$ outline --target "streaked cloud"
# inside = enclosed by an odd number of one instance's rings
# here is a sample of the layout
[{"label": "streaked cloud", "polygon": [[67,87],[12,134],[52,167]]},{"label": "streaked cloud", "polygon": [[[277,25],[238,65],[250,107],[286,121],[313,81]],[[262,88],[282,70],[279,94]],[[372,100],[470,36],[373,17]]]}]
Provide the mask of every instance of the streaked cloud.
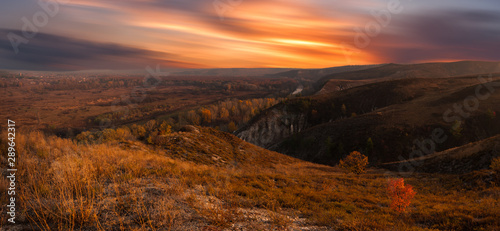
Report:
[{"label": "streaked cloud", "polygon": [[[10,41],[3,36],[0,36],[0,68],[11,69],[52,70],[74,70],[97,69],[137,69],[143,68],[149,65],[158,64],[164,66],[186,68],[199,68],[199,65],[184,62],[176,60],[176,55],[167,53],[155,52],[138,48],[128,47],[116,44],[94,42],[65,37],[39,33],[36,38],[23,46],[21,52],[16,55],[12,55],[12,50]],[[4,35],[12,31],[0,30],[0,35]],[[22,31],[13,31],[20,35]]]},{"label": "streaked cloud", "polygon": [[[495,1],[472,2],[463,0],[452,1],[446,0],[437,2],[400,0],[404,10],[401,14],[392,15],[391,23],[382,29],[379,35],[372,38],[369,46],[360,50],[353,42],[357,32],[352,28],[362,28],[374,19],[370,12],[385,10],[389,0],[365,0],[352,2],[309,0],[244,0],[223,15],[225,20],[221,20],[211,1],[183,0],[124,0],[118,1],[72,0],[67,4],[61,6],[58,13],[45,27],[40,28],[40,35],[30,39],[30,43],[22,46],[20,54],[16,55],[9,49],[5,35],[0,38],[2,52],[0,58],[5,60],[0,68],[83,69],[87,68],[120,69],[161,63],[174,67],[290,67],[315,68],[351,64],[363,64],[387,62],[415,62],[425,60],[451,60],[470,59],[499,60],[500,54],[494,45],[498,40],[498,27],[500,10]],[[0,28],[5,28],[4,32],[22,29],[21,17],[29,18],[40,9],[35,0],[27,0],[22,2],[8,2],[0,11]],[[50,42],[54,38],[59,39],[58,46]],[[350,48],[357,48],[354,53],[346,53]],[[8,11],[9,7],[17,13]],[[95,61],[85,60],[91,57]]]},{"label": "streaked cloud", "polygon": [[500,15],[498,12],[489,10],[471,10],[467,11],[461,10],[442,11],[431,11],[426,13],[426,15],[407,15],[399,21],[395,22],[392,28],[374,41],[372,46],[368,49],[370,53],[378,54],[386,62],[391,62],[394,60],[405,63],[412,62],[419,62],[444,60],[448,61],[465,60],[500,60],[498,41],[500,41],[500,27],[498,27],[500,20]]}]

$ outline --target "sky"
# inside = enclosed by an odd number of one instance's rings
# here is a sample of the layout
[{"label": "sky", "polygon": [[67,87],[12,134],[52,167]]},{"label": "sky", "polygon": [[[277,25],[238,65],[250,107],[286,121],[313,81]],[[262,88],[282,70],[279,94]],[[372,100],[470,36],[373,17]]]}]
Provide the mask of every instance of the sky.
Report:
[{"label": "sky", "polygon": [[336,66],[384,63],[412,63],[469,60],[500,61],[500,5],[497,0],[418,0],[365,0],[351,1],[329,0],[59,0],[4,0],[0,9],[0,69],[68,71],[105,69],[110,70],[137,69],[159,65],[166,68],[248,68],[266,67],[319,68]]}]

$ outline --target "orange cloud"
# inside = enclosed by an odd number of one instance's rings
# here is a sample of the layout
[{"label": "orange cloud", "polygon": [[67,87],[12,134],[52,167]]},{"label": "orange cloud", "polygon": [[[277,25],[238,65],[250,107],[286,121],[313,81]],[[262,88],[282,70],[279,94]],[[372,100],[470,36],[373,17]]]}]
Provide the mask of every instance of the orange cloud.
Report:
[{"label": "orange cloud", "polygon": [[[164,60],[175,65],[206,67],[281,67],[314,68],[353,64],[366,64],[386,62],[411,62],[417,60],[457,60],[465,58],[472,58],[476,59],[498,57],[498,53],[492,49],[478,49],[474,41],[479,41],[485,46],[492,47],[496,44],[495,35],[498,31],[491,22],[500,17],[494,12],[480,11],[473,13],[464,11],[444,13],[443,9],[433,13],[422,13],[414,11],[425,9],[425,4],[413,2],[405,5],[405,13],[398,15],[392,15],[392,22],[376,36],[372,37],[369,46],[362,49],[356,47],[354,40],[357,35],[354,28],[364,29],[366,24],[377,20],[369,12],[384,10],[388,1],[376,0],[362,0],[354,2],[335,2],[316,0],[244,0],[240,3],[221,10],[215,9],[212,1],[186,0],[131,0],[109,1],[87,0],[71,0],[68,4],[61,6],[59,15],[51,19],[51,23],[44,29],[44,33],[89,41],[95,43],[115,44],[139,50],[148,51],[136,59]],[[230,0],[215,0],[226,4]],[[463,34],[464,29],[475,32]],[[450,20],[439,20],[446,17]]]},{"label": "orange cloud", "polygon": [[[369,54],[359,53],[349,56],[349,61],[345,54],[346,50],[342,43],[348,38],[353,36],[351,29],[354,23],[321,15],[317,10],[300,1],[289,2],[281,1],[246,1],[225,14],[223,22],[210,2],[206,4],[199,6],[196,13],[188,12],[182,9],[156,6],[154,0],[144,1],[140,4],[134,4],[130,1],[114,4],[99,1],[83,0],[75,0],[67,7],[73,10],[104,9],[110,12],[118,12],[114,20],[103,21],[102,24],[117,25],[121,26],[93,39],[97,40],[110,39],[115,42],[138,48],[159,52],[175,54],[179,62],[196,63],[207,66],[216,67],[246,67],[269,66],[292,67],[323,67],[346,64],[348,62],[359,64],[370,63],[372,59]],[[81,35],[88,39],[88,35]],[[79,33],[89,33],[84,31]]]}]

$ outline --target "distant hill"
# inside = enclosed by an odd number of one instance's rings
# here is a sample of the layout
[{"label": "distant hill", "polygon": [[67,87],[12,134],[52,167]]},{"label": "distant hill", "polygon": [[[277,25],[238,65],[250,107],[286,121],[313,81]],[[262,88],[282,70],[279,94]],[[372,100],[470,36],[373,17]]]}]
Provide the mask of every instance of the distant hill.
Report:
[{"label": "distant hill", "polygon": [[354,65],[334,67],[319,69],[307,69],[291,70],[274,74],[268,75],[274,77],[279,77],[300,78],[309,79],[315,81],[326,75],[342,73],[356,71],[363,70],[380,66],[381,65]]},{"label": "distant hill", "polygon": [[200,76],[234,76],[238,77],[247,76],[260,76],[269,75],[277,73],[286,71],[293,70],[292,68],[218,68],[214,69],[191,69],[182,71],[172,72],[171,75],[177,75]]},{"label": "distant hill", "polygon": [[461,62],[441,63],[406,64],[388,64],[367,69],[355,71],[339,73],[335,73],[325,76],[318,80],[317,87],[319,89],[325,85],[329,80],[333,79],[356,80],[379,79],[389,79],[412,78],[440,78],[458,76],[472,75],[486,73],[496,73],[500,72],[500,62],[468,61],[459,61]]},{"label": "distant hill", "polygon": [[301,79],[306,79],[315,81],[326,75],[337,73],[341,73],[346,72],[362,70],[376,67],[381,65],[352,65],[348,66],[333,67],[318,69],[305,69],[283,68],[226,68],[204,69],[193,69],[178,71],[171,72],[171,75],[180,75],[203,76],[260,76],[278,78],[286,77],[289,78]]}]

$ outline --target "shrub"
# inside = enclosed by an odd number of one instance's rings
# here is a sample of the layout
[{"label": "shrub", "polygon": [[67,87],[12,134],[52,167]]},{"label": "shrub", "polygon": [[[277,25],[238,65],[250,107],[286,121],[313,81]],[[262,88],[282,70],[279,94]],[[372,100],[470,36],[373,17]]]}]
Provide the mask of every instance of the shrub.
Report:
[{"label": "shrub", "polygon": [[312,136],[308,136],[310,137],[307,137],[301,140],[300,144],[301,148],[305,149],[309,149],[314,147],[314,145],[316,142],[315,138]]},{"label": "shrub", "polygon": [[306,111],[311,107],[311,103],[310,100],[306,99],[301,99],[303,100],[300,100],[299,106],[300,110],[305,111]]},{"label": "shrub", "polygon": [[171,133],[172,131],[172,127],[165,121],[160,125],[159,130],[160,135],[166,135]]},{"label": "shrub", "polygon": [[347,113],[347,109],[345,105],[346,104],[342,104],[341,108],[342,114],[346,115],[345,114]]},{"label": "shrub", "polygon": [[463,126],[462,125],[462,121],[456,120],[450,130],[450,131],[455,138],[460,138],[462,135]]},{"label": "shrub", "polygon": [[141,139],[145,137],[146,133],[146,129],[142,126],[140,125],[134,124],[132,125],[131,125],[130,129],[132,133],[132,135],[136,137],[137,139]]},{"label": "shrub", "polygon": [[238,127],[232,120],[228,125],[228,131],[231,133],[237,130],[238,128]]},{"label": "shrub", "polygon": [[158,132],[156,131],[154,132],[149,133],[149,135],[146,140],[148,144],[155,144],[157,141],[158,136]]},{"label": "shrub", "polygon": [[109,129],[104,129],[103,131],[99,133],[101,135],[104,142],[114,141],[119,139],[119,138],[117,134],[116,130],[108,128]]},{"label": "shrub", "polygon": [[499,157],[492,159],[491,163],[490,168],[496,172],[498,174],[500,174],[500,157]]},{"label": "shrub", "polygon": [[201,121],[201,117],[193,110],[191,110],[187,112],[186,117],[189,123],[193,125],[200,125]]},{"label": "shrub", "polygon": [[372,153],[374,148],[374,144],[372,138],[370,138],[372,137],[368,138],[367,143],[367,153]]},{"label": "shrub", "polygon": [[92,141],[95,141],[96,138],[95,138],[93,133],[89,131],[84,131],[76,136],[77,143],[78,142],[89,144],[94,142]]},{"label": "shrub", "polygon": [[116,129],[116,135],[118,140],[127,140],[132,138],[132,135],[130,129],[127,127],[121,127]]},{"label": "shrub", "polygon": [[391,199],[391,208],[400,213],[405,211],[408,206],[410,205],[411,201],[415,195],[416,193],[411,185],[405,185],[404,180],[403,178],[399,178],[397,179],[393,179],[389,181],[388,188],[387,188],[389,196]]},{"label": "shrub", "polygon": [[149,133],[155,131],[158,125],[156,120],[149,120],[144,126],[144,128],[148,134]]},{"label": "shrub", "polygon": [[488,109],[487,114],[487,116],[491,119],[495,119],[496,117],[496,112],[491,109]]},{"label": "shrub", "polygon": [[340,159],[339,167],[353,173],[358,174],[365,172],[365,169],[368,164],[368,157],[364,155],[357,151],[353,151],[345,158],[341,160]]},{"label": "shrub", "polygon": [[328,153],[329,155],[333,155],[335,151],[335,148],[336,146],[334,142],[332,142],[332,138],[330,136],[328,137],[327,138],[325,142],[326,148],[327,146]]}]

